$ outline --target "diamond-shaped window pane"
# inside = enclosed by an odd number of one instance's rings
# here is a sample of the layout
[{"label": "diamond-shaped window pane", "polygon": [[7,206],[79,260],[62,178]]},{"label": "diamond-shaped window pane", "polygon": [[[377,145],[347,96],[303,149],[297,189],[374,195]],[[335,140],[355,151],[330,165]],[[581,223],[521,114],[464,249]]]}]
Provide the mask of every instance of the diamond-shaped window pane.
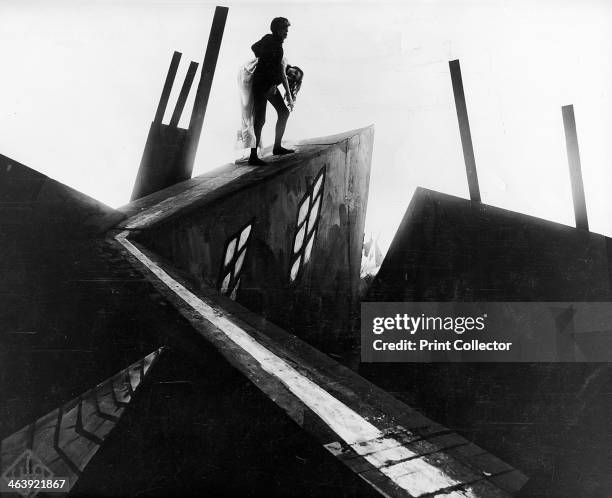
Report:
[{"label": "diamond-shaped window pane", "polygon": [[323,179],[323,175],[320,175],[313,189],[313,197],[316,197],[322,185]]},{"label": "diamond-shaped window pane", "polygon": [[312,234],[307,244],[304,255],[304,263],[308,262],[310,258],[313,246],[315,236]]},{"label": "diamond-shaped window pane", "polygon": [[223,294],[227,293],[229,286],[231,278],[231,273],[228,273],[224,279],[222,283],[220,291]]},{"label": "diamond-shaped window pane", "polygon": [[248,225],[241,233],[238,248],[238,250],[242,249],[246,243],[250,234],[252,226]]},{"label": "diamond-shaped window pane", "polygon": [[294,281],[297,277],[300,266],[301,260],[301,255],[300,255],[293,264],[291,270],[290,275],[291,281]]},{"label": "diamond-shaped window pane", "polygon": [[227,266],[231,261],[234,255],[235,250],[236,246],[236,239],[232,239],[232,240],[228,245],[225,256],[224,262],[224,266]]},{"label": "diamond-shaped window pane", "polygon": [[246,249],[241,252],[241,253],[236,261],[234,272],[234,275],[238,275],[242,267],[244,260],[246,252]]},{"label": "diamond-shaped window pane", "polygon": [[303,243],[306,230],[306,228],[305,223],[300,230],[298,232],[295,239],[293,251],[296,253],[301,249]]},{"label": "diamond-shaped window pane", "polygon": [[312,230],[315,224],[319,211],[319,210],[321,199],[317,199],[317,200],[310,213],[308,225],[308,232],[310,233]]},{"label": "diamond-shaped window pane", "polygon": [[307,215],[310,202],[310,196],[309,196],[304,200],[299,209],[298,220],[298,226],[302,224],[306,218]]}]

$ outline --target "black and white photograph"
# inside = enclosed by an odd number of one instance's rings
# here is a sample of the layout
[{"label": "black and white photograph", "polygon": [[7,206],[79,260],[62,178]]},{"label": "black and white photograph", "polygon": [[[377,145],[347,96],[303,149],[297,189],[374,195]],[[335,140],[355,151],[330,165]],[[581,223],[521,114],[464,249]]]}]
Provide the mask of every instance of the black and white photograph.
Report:
[{"label": "black and white photograph", "polygon": [[499,498],[607,498],[612,496],[612,195],[612,3],[606,0],[231,1],[185,0],[0,0],[0,495],[13,496],[139,497],[143,496]]}]

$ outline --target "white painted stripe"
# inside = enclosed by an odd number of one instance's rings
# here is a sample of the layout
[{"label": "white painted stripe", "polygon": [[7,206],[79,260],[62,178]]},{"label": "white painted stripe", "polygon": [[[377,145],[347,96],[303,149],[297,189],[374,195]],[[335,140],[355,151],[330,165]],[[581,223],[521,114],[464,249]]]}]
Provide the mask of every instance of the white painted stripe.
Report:
[{"label": "white painted stripe", "polygon": [[[365,419],[262,345],[240,327],[231,321],[223,311],[212,307],[175,280],[127,239],[128,232],[124,231],[115,237],[120,243],[141,262],[162,282],[202,317],[219,329],[232,341],[255,359],[265,371],[279,380],[298,398],[323,420],[339,437],[395,483],[413,496],[418,496],[460,484],[460,482],[450,477],[441,469],[429,463],[394,439],[385,437],[381,431]],[[472,493],[458,491],[455,496],[472,497]],[[390,466],[395,461],[401,462]]]}]

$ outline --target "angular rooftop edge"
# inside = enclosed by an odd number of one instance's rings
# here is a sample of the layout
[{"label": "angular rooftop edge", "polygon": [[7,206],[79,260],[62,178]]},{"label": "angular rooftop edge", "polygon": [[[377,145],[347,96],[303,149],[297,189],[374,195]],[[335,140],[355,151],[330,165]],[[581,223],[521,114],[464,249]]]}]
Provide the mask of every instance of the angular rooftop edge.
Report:
[{"label": "angular rooftop edge", "polygon": [[317,156],[328,148],[368,133],[373,133],[374,125],[369,126],[330,136],[307,139],[293,143],[296,153],[285,156],[272,156],[270,148],[265,149],[264,160],[269,164],[264,167],[247,165],[246,160],[227,164],[186,181],[151,194],[118,209],[128,217],[118,227],[130,230],[144,229],[169,220],[181,213],[195,209],[261,181],[298,167],[306,160]]}]

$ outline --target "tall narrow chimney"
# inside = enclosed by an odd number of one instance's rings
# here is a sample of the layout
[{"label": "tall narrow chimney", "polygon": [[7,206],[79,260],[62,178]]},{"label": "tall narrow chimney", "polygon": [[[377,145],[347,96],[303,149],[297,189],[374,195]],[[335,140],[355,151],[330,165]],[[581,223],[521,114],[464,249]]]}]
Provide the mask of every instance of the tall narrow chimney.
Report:
[{"label": "tall narrow chimney", "polygon": [[190,120],[189,129],[180,128],[178,124],[190,91],[197,69],[198,64],[191,61],[173,113],[168,126],[162,123],[180,60],[181,53],[175,52],[169,69],[155,117],[151,125],[132,194],[131,201],[135,200],[191,178],[196,153],[205,115],[228,12],[227,7],[216,7],[205,55],[200,79]]},{"label": "tall narrow chimney", "polygon": [[215,10],[206,51],[202,67],[201,77],[197,90],[183,154],[182,166],[186,179],[191,177],[194,163],[211,89],[212,83],[228,13],[228,7],[217,7]]},{"label": "tall narrow chimney", "polygon": [[571,184],[576,224],[576,228],[589,231],[584,188],[582,176],[574,110],[572,105],[567,105],[562,107],[562,113],[564,125]]},{"label": "tall narrow chimney", "polygon": [[457,115],[459,126],[469,190],[471,200],[479,202],[481,201],[473,147],[463,85],[459,60],[454,60],[449,62],[452,83]]}]

